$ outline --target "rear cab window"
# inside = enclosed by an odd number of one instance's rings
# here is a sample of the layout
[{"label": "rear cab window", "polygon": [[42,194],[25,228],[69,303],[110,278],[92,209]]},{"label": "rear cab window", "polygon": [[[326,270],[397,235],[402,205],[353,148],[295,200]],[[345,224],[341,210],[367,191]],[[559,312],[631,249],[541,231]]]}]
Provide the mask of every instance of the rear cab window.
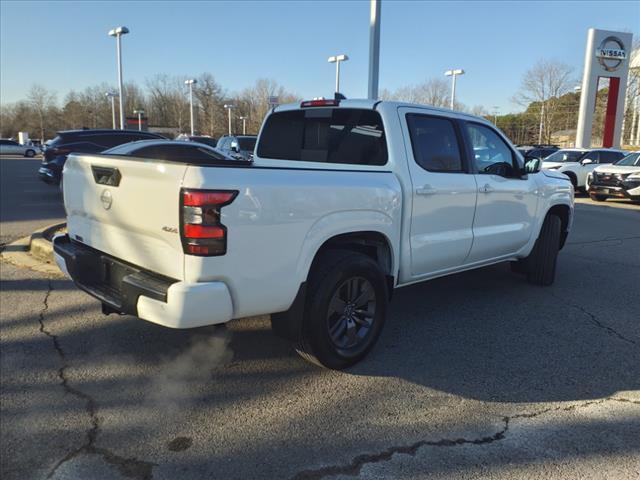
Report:
[{"label": "rear cab window", "polygon": [[388,156],[385,133],[380,113],[372,110],[349,108],[334,108],[315,107],[306,109],[276,112],[269,116],[263,128],[257,148],[257,154],[260,158],[333,164],[379,166],[387,164]]}]

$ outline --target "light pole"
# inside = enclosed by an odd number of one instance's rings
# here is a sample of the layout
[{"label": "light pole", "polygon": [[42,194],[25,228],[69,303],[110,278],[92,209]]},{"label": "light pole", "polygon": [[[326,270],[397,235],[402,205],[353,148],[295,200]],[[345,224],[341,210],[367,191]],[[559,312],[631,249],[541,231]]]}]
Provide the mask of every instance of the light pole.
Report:
[{"label": "light pole", "polygon": [[378,95],[379,65],[380,36],[381,14],[381,0],[370,0],[370,31],[369,54],[368,96],[369,99],[377,99]]},{"label": "light pole", "polygon": [[184,82],[189,86],[190,108],[190,118],[191,132],[191,136],[194,136],[194,121],[193,98],[193,85],[197,83],[197,79],[189,79]]},{"label": "light pole", "polygon": [[105,95],[109,98],[110,98],[111,103],[112,115],[112,127],[115,131],[116,127],[116,122],[115,103],[115,99],[118,95],[117,93],[113,92],[106,92]]},{"label": "light pole", "polygon": [[335,89],[335,93],[339,93],[340,64],[342,61],[346,61],[350,58],[345,54],[340,54],[342,55],[332,56],[328,58],[328,63],[335,63],[336,65],[336,74]]},{"label": "light pole", "polygon": [[144,110],[140,109],[136,109],[135,111],[134,109],[134,114],[138,116],[138,130],[141,131],[142,129],[142,115],[144,115]]},{"label": "light pole", "polygon": [[129,33],[129,29],[124,26],[117,27],[109,31],[107,35],[116,37],[117,53],[118,80],[119,96],[120,129],[124,130],[125,126],[124,103],[124,98],[122,74],[121,44],[121,36]]},{"label": "light pole", "polygon": [[243,123],[243,135],[246,135],[246,121],[248,117],[244,116],[240,116],[239,119],[241,119]]},{"label": "light pole", "polygon": [[493,110],[494,118],[494,125],[498,126],[497,125],[497,116],[499,112],[499,107],[497,106],[495,106],[493,107],[494,111]]},{"label": "light pole", "polygon": [[462,75],[466,72],[462,69],[452,69],[445,72],[446,77],[447,76],[451,76],[452,78],[451,99],[450,108],[453,110],[455,106],[455,96],[456,82],[456,78],[458,75]]},{"label": "light pole", "polygon": [[224,108],[228,110],[228,132],[230,136],[232,131],[231,128],[231,109],[235,108],[236,107],[232,104],[226,104],[225,103]]}]

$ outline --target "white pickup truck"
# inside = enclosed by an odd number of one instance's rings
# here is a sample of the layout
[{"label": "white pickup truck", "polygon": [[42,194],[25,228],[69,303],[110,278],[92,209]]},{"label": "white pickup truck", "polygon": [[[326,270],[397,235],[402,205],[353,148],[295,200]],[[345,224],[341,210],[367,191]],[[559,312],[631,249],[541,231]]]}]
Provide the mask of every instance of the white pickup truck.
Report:
[{"label": "white pickup truck", "polygon": [[129,314],[174,329],[219,324],[241,317],[270,313],[275,332],[294,341],[302,356],[328,368],[344,368],[357,362],[371,349],[381,331],[392,289],[507,260],[533,284],[548,285],[554,281],[557,254],[565,242],[573,220],[573,188],[565,175],[526,166],[510,142],[490,122],[473,116],[419,105],[367,100],[316,100],[276,107],[265,118],[252,162],[206,161],[189,158],[173,161],[108,154],[70,156],[64,168],[64,197],[69,234],[53,239],[57,264],[79,287],[100,300],[105,313]]}]

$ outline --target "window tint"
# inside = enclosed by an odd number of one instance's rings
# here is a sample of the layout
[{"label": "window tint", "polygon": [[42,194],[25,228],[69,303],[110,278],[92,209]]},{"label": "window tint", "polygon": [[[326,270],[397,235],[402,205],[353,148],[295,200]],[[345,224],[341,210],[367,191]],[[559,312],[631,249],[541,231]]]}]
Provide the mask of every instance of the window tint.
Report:
[{"label": "window tint", "polygon": [[414,158],[421,167],[431,172],[463,172],[463,165],[459,145],[453,122],[449,119],[408,113],[407,118]]},{"label": "window tint", "polygon": [[606,151],[601,151],[600,154],[600,158],[599,163],[603,164],[607,164],[616,162],[618,160],[623,157],[623,154],[618,152]]},{"label": "window tint", "polygon": [[344,164],[369,165],[383,165],[387,163],[387,150],[385,136],[381,118],[378,112],[369,110],[338,108],[311,108],[307,109],[274,113],[267,119],[258,148],[258,155],[265,158]]},{"label": "window tint", "polygon": [[590,159],[588,160],[592,160],[595,163],[597,163],[599,158],[599,151],[592,151],[585,154],[581,159],[580,157],[580,161]]},{"label": "window tint", "polygon": [[512,150],[497,133],[488,127],[483,125],[472,123],[465,123],[472,149],[476,168],[479,174],[492,174],[510,177],[516,175]]}]

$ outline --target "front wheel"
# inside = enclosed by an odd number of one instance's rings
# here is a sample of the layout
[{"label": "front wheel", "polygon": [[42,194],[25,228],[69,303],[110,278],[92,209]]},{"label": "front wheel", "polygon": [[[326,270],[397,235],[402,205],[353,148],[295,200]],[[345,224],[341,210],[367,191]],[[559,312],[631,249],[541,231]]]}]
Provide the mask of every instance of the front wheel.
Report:
[{"label": "front wheel", "polygon": [[314,262],[314,266],[310,275],[304,317],[296,349],[303,358],[324,367],[334,369],[343,369],[360,361],[371,349],[377,340],[384,324],[388,300],[388,295],[385,277],[377,263],[371,258],[360,253],[346,250],[330,250],[325,252]]},{"label": "front wheel", "polygon": [[25,151],[25,156],[29,158],[31,158],[35,156],[35,151],[30,149]]},{"label": "front wheel", "polygon": [[525,259],[527,267],[527,279],[530,283],[543,286],[551,285],[554,282],[556,269],[557,257],[560,245],[561,230],[562,226],[560,218],[555,215],[548,215],[545,219],[539,236],[530,255]]}]

